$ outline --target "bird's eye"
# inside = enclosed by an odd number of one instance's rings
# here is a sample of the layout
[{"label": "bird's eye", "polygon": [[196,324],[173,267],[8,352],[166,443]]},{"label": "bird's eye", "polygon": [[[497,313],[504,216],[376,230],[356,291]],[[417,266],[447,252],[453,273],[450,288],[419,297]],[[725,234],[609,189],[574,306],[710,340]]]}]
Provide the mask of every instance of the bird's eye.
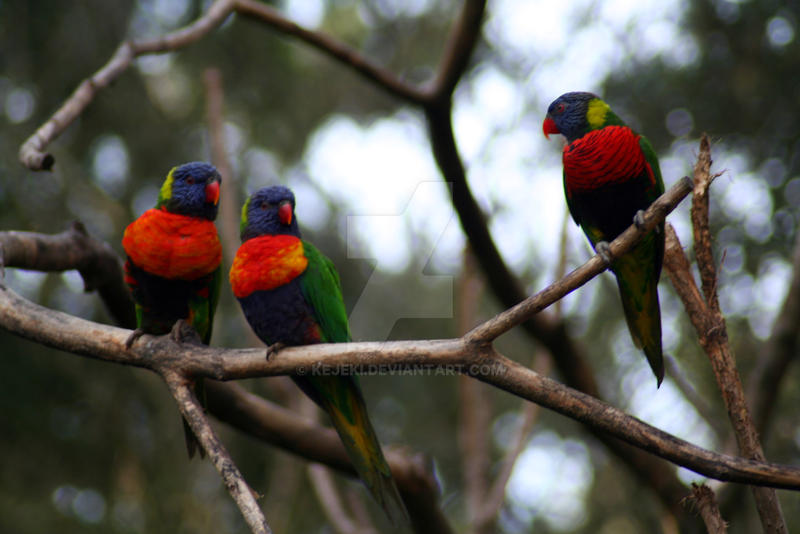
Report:
[{"label": "bird's eye", "polygon": [[187,184],[192,185],[195,183],[195,179],[191,176],[187,178],[186,181]]},{"label": "bird's eye", "polygon": [[556,113],[563,113],[566,107],[564,103],[558,103],[555,109]]},{"label": "bird's eye", "polygon": [[268,210],[270,206],[269,203],[265,202],[262,202],[259,207],[262,210]]}]

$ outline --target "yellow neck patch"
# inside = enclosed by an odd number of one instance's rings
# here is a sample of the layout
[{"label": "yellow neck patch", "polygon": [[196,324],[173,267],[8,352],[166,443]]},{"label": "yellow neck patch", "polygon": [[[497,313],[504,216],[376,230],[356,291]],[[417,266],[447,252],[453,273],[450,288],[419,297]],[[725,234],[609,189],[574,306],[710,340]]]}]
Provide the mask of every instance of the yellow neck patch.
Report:
[{"label": "yellow neck patch", "polygon": [[590,101],[588,105],[587,120],[591,129],[598,129],[604,126],[606,119],[607,112],[610,110],[610,106],[600,99],[598,98]]},{"label": "yellow neck patch", "polygon": [[158,200],[157,207],[159,207],[166,203],[172,196],[172,187],[174,179],[173,175],[177,167],[173,167],[169,172],[167,177],[160,188]]}]

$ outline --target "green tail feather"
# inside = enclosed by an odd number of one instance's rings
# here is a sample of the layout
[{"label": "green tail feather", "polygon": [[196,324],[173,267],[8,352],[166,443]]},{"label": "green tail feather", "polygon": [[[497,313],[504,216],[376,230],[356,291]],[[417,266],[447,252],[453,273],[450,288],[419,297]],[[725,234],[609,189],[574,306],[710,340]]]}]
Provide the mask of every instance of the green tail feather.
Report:
[{"label": "green tail feather", "polygon": [[313,385],[317,392],[317,400],[329,415],[358,474],[376,500],[381,505],[392,524],[397,526],[406,524],[410,522],[405,506],[393,479],[390,468],[383,455],[380,444],[368,417],[366,406],[357,383],[344,377],[313,378]]},{"label": "green tail feather", "polygon": [[616,275],[626,321],[632,338],[636,347],[642,349],[645,354],[659,386],[663,380],[664,374],[660,309],[657,287],[658,283],[658,274],[652,269],[652,256],[647,246],[647,242],[643,242],[644,246],[640,245],[631,252],[615,260],[612,269]]}]

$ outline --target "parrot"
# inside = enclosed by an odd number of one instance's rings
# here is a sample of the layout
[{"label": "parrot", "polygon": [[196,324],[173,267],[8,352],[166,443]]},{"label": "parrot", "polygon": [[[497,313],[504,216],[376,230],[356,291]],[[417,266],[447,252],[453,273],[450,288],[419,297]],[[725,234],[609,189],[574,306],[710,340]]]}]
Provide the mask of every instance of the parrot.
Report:
[{"label": "parrot", "polygon": [[575,222],[580,225],[594,249],[606,262],[616,277],[624,314],[634,345],[643,351],[660,387],[664,376],[660,308],[657,287],[661,272],[665,243],[663,222],[644,236],[633,249],[617,258],[610,258],[608,244],[632,224],[641,226],[643,211],[665,191],[658,160],[651,143],[624,123],[600,97],[588,92],[567,92],[550,103],[543,125],[544,135],[562,134],[567,142],[563,149],[563,181],[568,209]]},{"label": "parrot", "polygon": [[[214,222],[218,211],[221,177],[216,168],[206,162],[189,162],[171,169],[161,187],[155,208],[146,211],[126,228],[121,242],[127,257],[124,265],[125,281],[129,287],[135,304],[137,327],[125,343],[129,348],[141,334],[163,335],[170,332],[176,321],[183,320],[193,327],[204,344],[208,344],[211,337],[214,314],[220,293],[222,248]],[[198,448],[202,457],[204,452],[184,419],[184,429],[188,454],[191,459]],[[202,400],[202,379],[194,384],[195,394]]]},{"label": "parrot", "polygon": [[[241,245],[237,251],[229,273],[230,285],[248,323],[259,338],[268,346],[267,358],[284,347],[317,343],[350,342],[351,336],[338,273],[331,260],[310,243],[302,239],[295,214],[295,196],[289,188],[277,185],[259,189],[248,198],[243,206],[240,225]],[[399,525],[408,523],[407,513],[367,413],[366,405],[356,375],[311,375],[291,377],[302,391],[328,414],[357,473],[393,524]]]}]

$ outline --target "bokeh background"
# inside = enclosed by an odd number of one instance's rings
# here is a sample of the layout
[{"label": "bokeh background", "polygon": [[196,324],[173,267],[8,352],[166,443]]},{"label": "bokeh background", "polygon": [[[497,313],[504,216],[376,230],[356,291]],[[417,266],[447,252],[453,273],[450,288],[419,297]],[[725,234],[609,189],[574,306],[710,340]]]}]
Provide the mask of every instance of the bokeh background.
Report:
[{"label": "bokeh background", "polygon": [[[74,218],[121,253],[120,238],[127,223],[154,204],[164,174],[179,162],[210,159],[203,74],[209,66],[221,70],[225,93],[225,137],[238,188],[237,206],[258,187],[281,182],[296,190],[300,228],[339,266],[355,338],[363,340],[453,337],[461,333],[460,298],[479,302],[472,323],[500,311],[489,291],[460,292],[466,242],[431,154],[423,116],[332,60],[255,22],[236,17],[199,42],[176,53],[144,57],[99,96],[50,148],[58,160],[54,172],[30,173],[17,162],[17,148],[84,79],[106,62],[122,39],[155,36],[191,22],[209,3],[191,0],[55,1],[0,0],[0,229],[58,233]],[[489,217],[491,231],[504,257],[531,293],[554,279],[562,255],[571,269],[591,255],[579,228],[566,219],[560,168],[561,139],[545,141],[540,126],[548,103],[568,90],[590,90],[602,95],[629,124],[649,137],[658,152],[667,188],[692,168],[701,131],[711,134],[715,169],[725,171],[712,187],[711,204],[715,251],[721,264],[719,293],[737,360],[745,381],[771,331],[792,274],[791,254],[800,215],[800,51],[797,35],[800,5],[779,0],[541,1],[489,0],[481,41],[454,98],[455,133],[473,192]],[[246,528],[209,463],[186,461],[178,415],[165,388],[153,374],[60,353],[0,332],[0,528],[4,532],[246,532]],[[732,438],[710,368],[667,280],[660,284],[665,348],[702,400],[689,403],[670,377],[657,391],[646,363],[630,342],[611,275],[604,275],[565,298],[561,309],[572,336],[585,345],[605,399],[650,423],[704,447],[722,451]],[[542,412],[514,471],[497,527],[500,532],[670,532],[670,523],[656,499],[574,421]],[[409,81],[423,83],[433,74],[460,1],[288,0],[274,5],[300,24],[333,35]],[[459,442],[459,379],[455,376],[383,376],[361,379],[381,441],[429,454],[442,490],[442,506],[458,531],[467,526]],[[278,532],[331,532],[308,485],[304,462],[217,425],[251,486],[263,493],[267,516]],[[46,274],[8,269],[6,283],[35,302],[97,321],[111,322],[96,295],[83,293],[78,273]],[[798,370],[790,366],[764,446],[768,459],[785,464],[800,462]],[[520,420],[520,400],[488,388],[490,467],[496,469]],[[255,346],[231,297],[222,300],[212,344],[231,347]],[[499,340],[502,352],[529,365],[538,349],[525,335],[513,331]],[[750,499],[746,505],[727,511],[733,533],[759,529]],[[283,403],[290,394],[278,378],[244,381],[247,388]],[[790,530],[800,527],[800,496],[779,491]],[[692,244],[686,203],[669,217],[685,245]],[[343,489],[364,496],[354,483],[336,479]],[[679,470],[687,485],[703,477]]]}]

